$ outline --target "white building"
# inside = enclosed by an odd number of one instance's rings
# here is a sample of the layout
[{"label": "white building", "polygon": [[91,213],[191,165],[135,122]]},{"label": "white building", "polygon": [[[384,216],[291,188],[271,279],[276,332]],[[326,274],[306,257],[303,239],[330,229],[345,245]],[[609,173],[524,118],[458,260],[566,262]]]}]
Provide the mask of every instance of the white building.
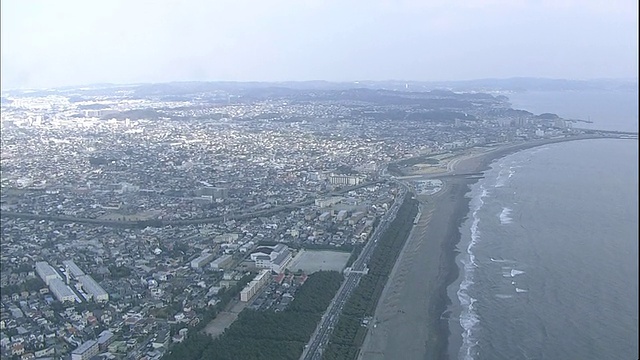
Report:
[{"label": "white building", "polygon": [[345,185],[354,186],[360,184],[363,180],[361,177],[348,175],[340,175],[332,174],[329,178],[329,182],[334,185]]},{"label": "white building", "polygon": [[263,286],[269,282],[271,278],[270,274],[270,270],[263,270],[240,292],[240,300],[246,302],[258,292]]},{"label": "white building", "polygon": [[351,218],[349,219],[349,223],[350,225],[354,225],[356,224],[366,215],[365,212],[361,211],[360,211],[352,214]]},{"label": "white building", "polygon": [[329,212],[323,212],[318,218],[319,221],[325,221],[331,217],[331,213]]},{"label": "white building", "polygon": [[89,275],[84,275],[77,278],[82,287],[85,292],[92,298],[96,301],[108,301],[109,297],[108,293]]},{"label": "white building", "polygon": [[255,267],[270,269],[275,272],[280,273],[286,268],[292,259],[289,249],[284,244],[279,244],[273,247],[266,247],[266,246],[258,248],[255,252],[250,255],[251,260],[255,262]]},{"label": "white building", "polygon": [[49,281],[49,286],[51,291],[58,301],[63,302],[68,302],[66,301],[73,302],[76,298],[75,294],[60,278],[56,278]]},{"label": "white building", "polygon": [[212,269],[223,269],[231,264],[233,259],[231,255],[223,255],[218,258],[212,261],[210,265]]},{"label": "white building", "polygon": [[197,269],[202,267],[210,262],[214,259],[215,255],[216,254],[204,253],[202,255],[197,258],[192,260],[191,262],[191,266],[193,269]]},{"label": "white building", "polygon": [[237,241],[239,238],[239,234],[235,233],[226,233],[217,236],[214,238],[214,242],[217,243],[231,243]]},{"label": "white building", "polygon": [[73,277],[77,279],[79,277],[85,275],[85,273],[75,264],[73,260],[66,260],[62,262],[65,267],[65,271],[69,272]]},{"label": "white building", "polygon": [[316,199],[314,204],[318,207],[322,208],[334,205],[339,203],[344,199],[341,197],[329,197],[331,198],[321,199]]},{"label": "white building", "polygon": [[292,260],[292,257],[290,252],[287,248],[287,250],[279,254],[277,258],[273,260],[272,259],[271,270],[277,273],[281,273],[284,272],[287,267],[288,267]]},{"label": "white building", "polygon": [[219,187],[205,186],[198,190],[199,195],[211,196],[215,199],[222,199],[227,198],[229,194],[229,190],[227,188]]},{"label": "white building", "polygon": [[45,283],[47,285],[49,285],[50,281],[54,279],[58,279],[61,280],[61,278],[57,271],[46,262],[36,262],[36,271],[37,273]]}]

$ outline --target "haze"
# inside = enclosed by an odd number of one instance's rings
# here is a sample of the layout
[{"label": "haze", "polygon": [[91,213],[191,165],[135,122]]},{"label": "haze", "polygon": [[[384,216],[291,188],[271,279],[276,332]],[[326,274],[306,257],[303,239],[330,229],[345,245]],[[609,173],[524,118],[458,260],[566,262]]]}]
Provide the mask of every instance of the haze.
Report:
[{"label": "haze", "polygon": [[638,4],[635,0],[595,1],[447,1],[443,0],[417,1],[191,1],[187,2],[99,1],[2,1],[1,36],[2,88],[47,87],[108,82],[117,83],[184,81],[279,81],[323,79],[331,81],[382,80],[394,79],[431,81],[513,77],[520,76],[577,79],[610,78],[638,78]]}]

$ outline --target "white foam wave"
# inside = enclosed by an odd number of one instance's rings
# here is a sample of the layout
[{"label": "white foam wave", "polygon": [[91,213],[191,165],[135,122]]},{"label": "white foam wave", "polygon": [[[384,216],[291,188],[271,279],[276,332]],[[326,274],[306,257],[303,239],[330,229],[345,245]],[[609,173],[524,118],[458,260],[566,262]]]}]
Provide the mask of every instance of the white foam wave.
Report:
[{"label": "white foam wave", "polygon": [[516,292],[520,293],[524,292],[528,292],[528,290],[519,288],[514,289],[516,290]]},{"label": "white foam wave", "polygon": [[506,181],[507,178],[504,176],[505,172],[504,168],[505,164],[501,162],[500,166],[500,170],[496,178],[496,184],[493,186],[496,188],[502,187],[505,185]]},{"label": "white foam wave", "polygon": [[516,262],[512,260],[502,259],[495,259],[491,257],[490,259],[492,262],[501,263],[514,263]]},{"label": "white foam wave", "polygon": [[460,351],[460,353],[465,360],[473,360],[473,356],[474,346],[478,344],[473,335],[473,330],[479,322],[479,318],[475,310],[474,304],[477,300],[468,295],[467,289],[472,282],[468,282],[469,279],[465,278],[463,283],[467,282],[466,286],[461,286],[458,292],[458,296],[462,309],[460,316],[460,324],[464,330],[462,334],[463,342]]},{"label": "white foam wave", "polygon": [[508,180],[515,175],[516,171],[514,170],[521,167],[520,165],[516,165],[516,163],[512,163],[514,164],[508,166],[508,168],[504,168],[508,165],[504,164],[500,164],[500,170],[496,179],[496,183],[493,187],[499,188],[505,186]]},{"label": "white foam wave", "polygon": [[457,293],[458,298],[462,309],[459,320],[463,330],[462,336],[463,342],[460,352],[460,356],[467,360],[473,360],[474,348],[477,344],[473,332],[480,320],[475,310],[474,304],[477,300],[469,294],[469,288],[473,283],[474,271],[477,266],[475,259],[474,248],[480,238],[479,224],[480,220],[478,213],[484,203],[483,198],[488,196],[488,191],[481,186],[482,191],[479,196],[473,200],[474,205],[472,214],[471,235],[471,240],[467,248],[467,258],[462,260],[464,267],[464,279],[460,284]]},{"label": "white foam wave", "polygon": [[511,277],[514,277],[521,274],[524,274],[525,272],[520,270],[512,269],[510,273]]},{"label": "white foam wave", "polygon": [[512,217],[511,219],[510,215],[512,211],[513,210],[507,207],[503,207],[503,208],[500,214],[499,213],[499,217],[501,224],[505,225],[506,224],[510,224],[512,221]]},{"label": "white foam wave", "polygon": [[472,250],[475,245],[480,237],[480,232],[478,229],[478,225],[480,220],[477,216],[477,209],[473,214],[474,219],[471,226],[471,241],[467,247],[467,251],[471,265],[477,267],[475,260],[475,255]]}]

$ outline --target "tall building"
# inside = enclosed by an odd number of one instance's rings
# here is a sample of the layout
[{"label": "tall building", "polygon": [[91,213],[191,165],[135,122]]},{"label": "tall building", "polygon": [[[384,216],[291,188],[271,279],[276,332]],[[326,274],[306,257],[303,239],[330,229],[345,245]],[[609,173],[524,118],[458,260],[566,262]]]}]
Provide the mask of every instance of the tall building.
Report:
[{"label": "tall building", "polygon": [[348,175],[339,175],[333,174],[329,176],[329,182],[333,185],[347,185],[352,186],[360,184],[363,180],[361,177]]},{"label": "tall building", "polygon": [[240,300],[246,302],[258,292],[263,286],[269,282],[271,278],[270,274],[270,270],[263,270],[240,292]]}]

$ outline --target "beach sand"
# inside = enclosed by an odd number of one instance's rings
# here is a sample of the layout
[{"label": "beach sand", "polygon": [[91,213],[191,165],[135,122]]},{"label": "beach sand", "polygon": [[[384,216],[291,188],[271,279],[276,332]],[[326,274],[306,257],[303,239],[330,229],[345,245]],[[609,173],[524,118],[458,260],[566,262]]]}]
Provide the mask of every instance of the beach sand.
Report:
[{"label": "beach sand", "polygon": [[360,359],[435,359],[446,352],[448,328],[442,328],[440,315],[447,306],[446,286],[457,278],[457,267],[446,259],[447,254],[452,253],[459,239],[459,227],[468,211],[468,200],[464,196],[468,189],[468,180],[461,178],[452,178],[441,192],[431,198],[429,202],[421,204],[421,218],[414,227],[394,267],[379,301],[374,318],[360,353]]},{"label": "beach sand", "polygon": [[421,202],[421,219],[414,227],[392,271],[378,303],[373,321],[369,325],[368,332],[358,358],[367,360],[374,359],[444,359],[455,358],[457,354],[447,354],[449,331],[448,319],[443,315],[450,301],[447,295],[447,288],[458,276],[459,271],[454,259],[458,253],[456,247],[460,239],[459,227],[464,222],[469,210],[469,199],[465,197],[471,183],[475,182],[478,178],[469,178],[463,174],[483,172],[496,159],[521,150],[552,143],[574,140],[600,138],[592,136],[583,136],[574,138],[541,140],[495,148],[482,153],[462,157],[453,165],[444,181],[444,188],[438,193]]}]

